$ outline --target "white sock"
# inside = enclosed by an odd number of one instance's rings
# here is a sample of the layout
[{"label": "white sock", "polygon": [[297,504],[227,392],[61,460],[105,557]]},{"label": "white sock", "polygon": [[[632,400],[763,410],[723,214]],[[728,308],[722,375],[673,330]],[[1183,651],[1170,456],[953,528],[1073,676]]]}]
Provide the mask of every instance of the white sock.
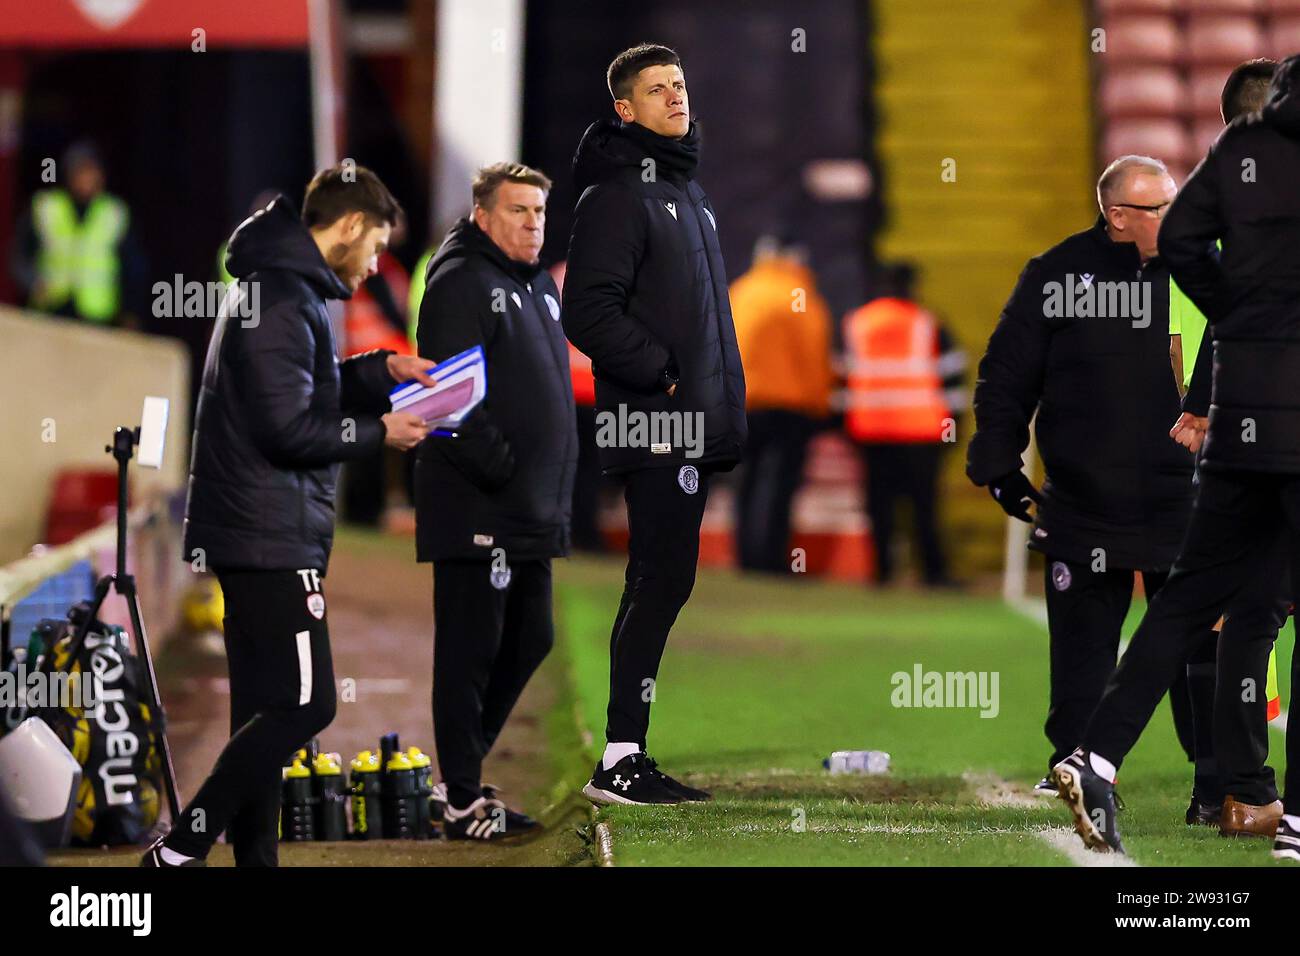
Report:
[{"label": "white sock", "polygon": [[616,742],[608,742],[602,757],[602,769],[607,770],[612,769],[619,761],[630,755],[641,752],[642,748],[638,743]]},{"label": "white sock", "polygon": [[444,815],[447,819],[456,820],[468,815],[474,811],[476,807],[485,802],[486,798],[481,797],[464,809],[458,809],[449,803],[444,811]]},{"label": "white sock", "polygon": [[1109,782],[1113,784],[1117,774],[1117,769],[1114,764],[1098,754],[1094,752],[1089,752],[1089,760],[1092,770]]},{"label": "white sock", "polygon": [[170,865],[179,865],[195,858],[178,853],[162,844],[159,851],[161,859],[166,863]]}]

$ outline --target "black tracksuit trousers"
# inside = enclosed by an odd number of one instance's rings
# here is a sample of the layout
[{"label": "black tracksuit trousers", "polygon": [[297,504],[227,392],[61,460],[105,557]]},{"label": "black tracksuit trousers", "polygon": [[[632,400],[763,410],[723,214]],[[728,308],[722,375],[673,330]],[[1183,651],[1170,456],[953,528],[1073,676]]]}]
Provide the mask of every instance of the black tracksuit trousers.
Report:
[{"label": "black tracksuit trousers", "polygon": [[[1119,765],[1138,739],[1164,691],[1224,608],[1235,608],[1254,586],[1275,599],[1279,548],[1290,558],[1290,592],[1296,592],[1297,548],[1300,544],[1300,475],[1202,470],[1187,536],[1165,585],[1153,600],[1130,645],[1111,678],[1083,737],[1082,746]],[[1300,814],[1300,728],[1292,728],[1287,735],[1286,813]],[[1249,721],[1252,708],[1265,708],[1264,669],[1258,671],[1252,700],[1243,708],[1240,698],[1225,707],[1244,710]],[[1242,631],[1225,626],[1220,642],[1244,643]],[[1237,693],[1221,657],[1220,683],[1226,693]],[[1300,655],[1293,655],[1292,680],[1300,682]]]},{"label": "black tracksuit trousers", "polygon": [[164,841],[169,848],[189,856],[205,857],[223,830],[233,847],[237,866],[276,866],[282,770],[291,755],[331,723],[336,712],[336,696],[322,586],[324,577],[315,569],[270,571],[216,571],[225,600],[225,641],[229,666],[231,736],[211,772]]},{"label": "black tracksuit trousers", "polygon": [[704,469],[691,465],[647,469],[626,474],[625,490],[630,536],[625,586],[612,630],[610,648],[611,673],[606,738],[610,742],[638,743],[644,750],[659,666],[670,630],[693,588],[699,552],[699,535],[707,498],[709,474]]},{"label": "black tracksuit trousers", "polygon": [[[1136,572],[1127,568],[1093,572],[1089,564],[1048,557],[1045,562],[1045,596],[1048,619],[1050,654],[1050,706],[1044,729],[1053,750],[1048,762],[1049,769],[1077,748],[1090,718],[1116,665],[1122,627],[1131,603]],[[1148,600],[1160,590],[1167,576],[1165,572],[1140,571]],[[1212,690],[1205,703],[1207,717],[1212,703]]]},{"label": "black tracksuit trousers", "polygon": [[1217,644],[1217,679],[1214,709],[1213,750],[1224,792],[1247,804],[1265,805],[1279,798],[1273,768],[1266,764],[1269,751],[1269,736],[1266,689],[1269,660],[1280,629],[1285,625],[1291,603],[1290,576],[1283,535],[1277,533],[1274,547],[1258,575],[1252,576],[1228,608]]},{"label": "black tracksuit trousers", "polygon": [[551,563],[549,559],[515,561],[507,567],[483,560],[440,560],[433,562],[435,635],[432,706],[438,761],[451,805],[463,810],[481,795],[481,767],[529,679],[548,654],[554,642]]}]

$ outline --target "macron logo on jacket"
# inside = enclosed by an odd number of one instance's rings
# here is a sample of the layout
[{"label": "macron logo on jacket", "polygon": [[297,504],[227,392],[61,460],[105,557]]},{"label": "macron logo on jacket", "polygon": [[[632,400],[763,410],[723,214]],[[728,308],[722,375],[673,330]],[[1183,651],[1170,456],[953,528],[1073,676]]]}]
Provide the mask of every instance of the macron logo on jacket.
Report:
[{"label": "macron logo on jacket", "polygon": [[669,213],[670,213],[676,221],[677,218],[677,213],[675,203],[667,201],[665,201],[664,204]]}]

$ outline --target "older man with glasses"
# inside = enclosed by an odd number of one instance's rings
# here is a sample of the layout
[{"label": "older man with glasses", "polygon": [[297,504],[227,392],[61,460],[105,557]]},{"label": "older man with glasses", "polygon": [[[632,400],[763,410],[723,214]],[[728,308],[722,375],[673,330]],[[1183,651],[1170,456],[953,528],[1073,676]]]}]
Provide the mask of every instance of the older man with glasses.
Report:
[{"label": "older man with glasses", "polygon": [[[1207,426],[1179,439],[1195,452],[1204,440],[1200,479],[1191,523],[1165,590],[1153,601],[1086,728],[1079,749],[1053,768],[1052,777],[1086,846],[1123,851],[1116,823],[1114,784],[1118,768],[1138,740],[1172,674],[1181,668],[1223,608],[1260,579],[1275,580],[1279,544],[1291,559],[1291,596],[1300,588],[1300,393],[1294,385],[1300,373],[1300,179],[1300,54],[1276,67],[1264,108],[1234,118],[1192,174],[1171,210],[1159,246],[1181,287],[1208,320],[1213,339],[1212,392]],[[1274,857],[1300,863],[1300,728],[1293,722],[1287,733],[1287,776],[1283,813],[1275,828]],[[1294,655],[1291,679],[1300,682],[1300,655]]]},{"label": "older man with glasses", "polygon": [[[1169,273],[1156,257],[1159,226],[1177,188],[1161,162],[1144,156],[1123,156],[1107,166],[1096,187],[1100,214],[1095,224],[1029,261],[1004,309],[980,364],[974,399],[976,431],[968,447],[967,475],[1013,517],[1034,524],[1028,547],[1045,555],[1045,588],[1050,641],[1050,707],[1044,729],[1052,747],[1047,770],[1076,748],[1116,662],[1121,632],[1139,572],[1148,598],[1161,589],[1191,514],[1193,459],[1167,433],[1180,412],[1180,396],[1169,365]],[[1047,477],[1040,492],[1020,470],[1035,413],[1035,434]],[[1181,739],[1191,755],[1193,737],[1185,686],[1174,694]],[[1057,792],[1045,776],[1034,790],[1047,797]],[[1212,685],[1201,707],[1209,720]]]}]

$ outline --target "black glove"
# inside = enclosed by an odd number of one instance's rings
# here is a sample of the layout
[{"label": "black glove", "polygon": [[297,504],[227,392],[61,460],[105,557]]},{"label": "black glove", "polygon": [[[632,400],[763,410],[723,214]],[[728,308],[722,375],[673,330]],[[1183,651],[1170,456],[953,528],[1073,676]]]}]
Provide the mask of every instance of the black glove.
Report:
[{"label": "black glove", "polygon": [[1008,515],[1028,523],[1033,520],[1028,511],[1029,502],[1041,505],[1043,498],[1039,492],[1022,472],[1017,470],[990,482],[988,486],[991,495]]}]

